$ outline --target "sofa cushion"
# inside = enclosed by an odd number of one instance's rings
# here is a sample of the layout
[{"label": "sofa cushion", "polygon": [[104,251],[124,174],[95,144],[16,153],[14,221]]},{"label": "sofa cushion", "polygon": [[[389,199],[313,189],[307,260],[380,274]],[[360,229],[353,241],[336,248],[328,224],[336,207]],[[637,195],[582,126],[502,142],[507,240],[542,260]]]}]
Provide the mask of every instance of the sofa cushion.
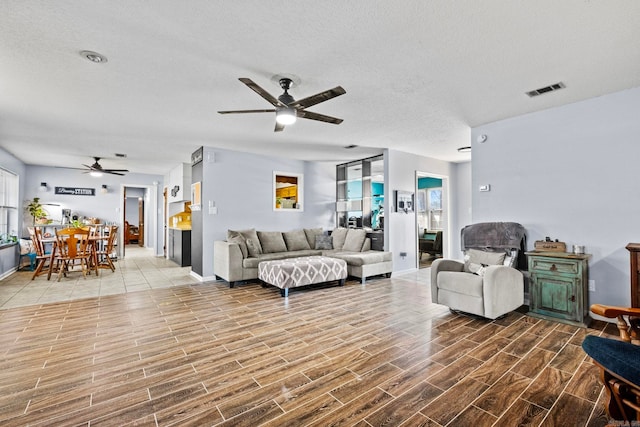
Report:
[{"label": "sofa cushion", "polygon": [[304,232],[305,234],[310,248],[314,248],[316,240],[316,236],[321,235],[325,235],[325,234],[322,228],[318,228],[306,229],[305,227]]},{"label": "sofa cushion", "polygon": [[229,237],[228,236],[227,241],[230,243],[234,243],[238,244],[242,253],[243,259],[248,257],[248,250],[245,239],[240,234]]},{"label": "sofa cushion", "polygon": [[332,238],[332,236],[326,235],[316,235],[315,238],[315,243],[314,247],[315,249],[324,250],[329,250],[333,249]]},{"label": "sofa cushion", "polygon": [[305,232],[301,229],[287,232],[283,232],[282,235],[286,244],[287,251],[305,250],[312,249],[308,242]]},{"label": "sofa cushion", "polygon": [[243,237],[245,241],[247,248],[249,256],[254,256],[258,255],[262,253],[262,248],[255,229],[248,229],[246,230],[242,230],[236,231],[232,230],[228,230],[227,235],[227,240],[238,235]]},{"label": "sofa cushion", "polygon": [[262,248],[262,253],[267,254],[269,253],[286,252],[287,250],[286,244],[283,237],[282,232],[274,231],[258,231],[257,233],[260,244]]},{"label": "sofa cushion", "polygon": [[332,231],[331,235],[332,239],[332,244],[334,249],[343,249],[343,248],[348,230],[347,228],[343,228],[339,227],[341,228],[336,228]]},{"label": "sofa cushion", "polygon": [[474,249],[468,249],[465,253],[464,260],[465,260],[464,271],[477,274],[483,271],[482,267],[489,265],[502,265],[504,261],[506,254],[504,251],[498,252],[486,251]]},{"label": "sofa cushion", "polygon": [[377,251],[357,252],[348,252],[337,250],[333,250],[329,251],[323,251],[321,255],[342,259],[346,261],[351,266],[360,266],[379,263],[382,262],[392,261],[392,253],[390,252]]},{"label": "sofa cushion", "polygon": [[363,229],[348,229],[342,249],[343,251],[360,252],[361,250],[366,237],[366,231]]}]

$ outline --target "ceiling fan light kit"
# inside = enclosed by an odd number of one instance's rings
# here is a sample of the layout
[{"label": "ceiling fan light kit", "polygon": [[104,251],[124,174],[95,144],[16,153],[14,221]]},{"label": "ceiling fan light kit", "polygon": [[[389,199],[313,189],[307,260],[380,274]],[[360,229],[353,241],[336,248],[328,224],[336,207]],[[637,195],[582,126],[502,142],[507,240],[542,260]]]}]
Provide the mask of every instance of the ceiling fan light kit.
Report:
[{"label": "ceiling fan light kit", "polygon": [[[285,92],[276,98],[254,82],[248,78],[240,78],[239,80],[259,95],[273,106],[273,109],[251,110],[240,110],[218,111],[219,114],[262,113],[266,112],[275,113],[276,123],[274,132],[284,131],[285,126],[295,123],[297,117],[329,123],[336,124],[340,124],[343,120],[341,119],[305,110],[307,108],[341,95],[347,92],[342,87],[338,86],[334,88],[296,101],[288,92],[294,82],[290,77],[282,77],[277,80],[279,84]],[[299,85],[299,81],[294,83]]]},{"label": "ceiling fan light kit", "polygon": [[283,108],[276,111],[276,122],[282,125],[290,125],[296,122],[296,113],[295,109],[291,108]]}]

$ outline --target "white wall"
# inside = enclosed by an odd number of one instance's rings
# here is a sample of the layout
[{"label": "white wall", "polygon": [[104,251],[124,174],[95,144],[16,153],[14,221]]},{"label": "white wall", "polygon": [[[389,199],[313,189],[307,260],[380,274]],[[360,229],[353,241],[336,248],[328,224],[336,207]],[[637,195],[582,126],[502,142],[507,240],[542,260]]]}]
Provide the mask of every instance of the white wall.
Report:
[{"label": "white wall", "polygon": [[[125,220],[129,222],[129,224],[137,226],[139,222],[139,201],[138,197],[131,197],[127,195],[126,201]],[[130,192],[127,189],[127,194]]]},{"label": "white wall", "polygon": [[[447,207],[449,213],[448,224],[445,229],[443,245],[443,253],[445,257],[458,257],[456,248],[459,248],[459,233],[460,227],[457,214],[459,201],[456,196],[451,193],[460,186],[456,164],[435,159],[392,150],[385,150],[385,170],[386,174],[385,187],[385,236],[386,248],[393,253],[394,272],[415,269],[417,264],[417,234],[415,213],[409,214],[394,212],[393,206],[394,202],[393,192],[397,190],[415,192],[416,186],[416,171],[425,172],[443,177],[443,202]],[[407,252],[407,257],[400,257],[400,252]]]},{"label": "white wall", "polygon": [[[121,201],[123,186],[150,186],[159,192],[158,186],[154,187],[153,182],[162,182],[162,176],[130,173],[124,176],[106,174],[101,177],[92,177],[77,170],[38,166],[26,166],[24,191],[21,195],[23,200],[29,200],[35,197],[40,197],[42,203],[58,204],[61,206],[44,206],[50,214],[50,218],[57,221],[61,221],[61,209],[65,208],[70,209],[82,216],[99,218],[103,221],[116,223],[122,226],[120,217],[122,206]],[[96,188],[96,196],[54,195],[55,186],[62,187]],[[148,247],[154,247],[156,254],[162,253],[162,234],[158,234],[158,241],[149,241],[144,243]],[[48,192],[38,192],[39,182],[46,182],[49,188]],[[102,184],[107,184],[109,193],[103,195],[100,191]],[[24,221],[24,227],[30,225],[28,217]],[[151,222],[147,221],[147,226],[155,226],[156,221]],[[160,193],[157,200],[163,200]],[[137,204],[135,210],[137,216]]]},{"label": "white wall", "polygon": [[[263,231],[286,231],[303,228],[321,227],[325,229],[333,228],[335,223],[334,213],[335,207],[335,165],[271,157],[204,146],[204,158],[215,158],[214,163],[204,163],[202,185],[203,225],[203,246],[202,250],[203,264],[202,278],[213,277],[213,241],[218,240],[225,240],[228,229],[239,230],[253,228]],[[304,175],[304,201],[303,210],[273,211],[273,171],[289,172]],[[217,215],[208,215],[209,202],[215,203],[218,211]]]},{"label": "white wall", "polygon": [[[638,140],[640,133],[640,87],[564,106],[504,120],[472,129],[472,214],[474,222],[493,221],[515,221],[523,224],[527,230],[529,250],[535,242],[547,236],[567,243],[569,248],[574,244],[584,245],[592,257],[590,261],[590,278],[596,280],[596,291],[589,293],[590,303],[630,305],[629,253],[624,247],[630,242],[640,242],[640,187],[636,173],[640,151]],[[491,192],[478,192],[480,184],[491,184]],[[477,135],[488,135],[485,143],[477,143]]]},{"label": "white wall", "polygon": [[455,259],[462,259],[463,255],[461,251],[460,242],[460,232],[463,227],[472,223],[472,202],[471,179],[472,171],[471,162],[456,163],[455,168],[457,180],[457,184],[453,190],[455,198],[457,202],[457,208],[454,213],[457,224],[457,229],[451,232],[456,233],[454,246],[452,246],[451,257]]}]

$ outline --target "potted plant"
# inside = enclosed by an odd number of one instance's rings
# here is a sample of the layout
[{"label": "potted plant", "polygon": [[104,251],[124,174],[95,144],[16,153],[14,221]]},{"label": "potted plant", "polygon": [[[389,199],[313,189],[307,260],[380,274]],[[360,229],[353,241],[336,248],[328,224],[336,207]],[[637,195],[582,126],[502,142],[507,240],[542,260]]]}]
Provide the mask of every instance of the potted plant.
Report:
[{"label": "potted plant", "polygon": [[276,207],[277,209],[281,208],[281,204],[282,198],[280,197],[276,197]]},{"label": "potted plant", "polygon": [[47,217],[48,214],[39,201],[39,197],[35,197],[32,201],[30,201],[26,207],[26,209],[33,219],[33,226],[40,222]]}]

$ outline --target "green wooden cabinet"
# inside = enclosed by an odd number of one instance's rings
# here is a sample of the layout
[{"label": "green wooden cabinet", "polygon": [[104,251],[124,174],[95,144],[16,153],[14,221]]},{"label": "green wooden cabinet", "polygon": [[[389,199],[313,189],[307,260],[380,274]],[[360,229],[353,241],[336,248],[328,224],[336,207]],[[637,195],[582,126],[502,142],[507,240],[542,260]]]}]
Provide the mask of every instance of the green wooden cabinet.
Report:
[{"label": "green wooden cabinet", "polygon": [[591,255],[567,253],[531,251],[533,252],[526,252],[530,277],[529,295],[530,303],[529,315],[583,327],[587,327],[591,319],[588,314],[589,307],[588,300],[588,260]]}]

